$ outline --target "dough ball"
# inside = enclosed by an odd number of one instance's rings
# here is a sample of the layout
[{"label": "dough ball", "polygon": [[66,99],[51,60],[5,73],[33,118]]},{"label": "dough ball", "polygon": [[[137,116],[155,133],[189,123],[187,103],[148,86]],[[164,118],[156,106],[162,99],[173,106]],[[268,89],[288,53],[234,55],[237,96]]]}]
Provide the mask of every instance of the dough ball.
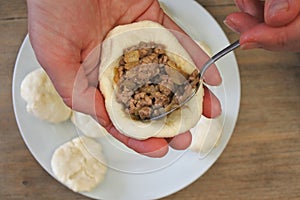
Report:
[{"label": "dough ball", "polygon": [[54,87],[51,81],[45,71],[41,68],[40,68],[33,71],[27,75],[24,79],[21,84],[21,96],[27,103],[26,107],[27,111],[37,117],[43,120],[54,123],[58,123],[69,119],[71,113],[71,109],[65,105],[62,99],[57,92]]},{"label": "dough ball", "polygon": [[104,156],[102,154],[102,149],[101,145],[92,139],[85,137],[78,137],[64,144],[57,149],[52,156],[51,165],[53,172],[57,179],[71,189],[76,192],[85,192],[90,191],[95,188],[98,184],[102,182],[104,178],[107,171],[107,167],[103,164],[104,160]]},{"label": "dough ball", "polygon": [[196,41],[196,42],[206,54],[210,56],[210,57],[213,56],[212,50],[211,49],[207,43],[203,41]]},{"label": "dough ball", "polygon": [[105,128],[104,128],[93,118],[89,115],[80,112],[74,111],[73,112],[71,118],[71,120],[76,127],[85,135],[89,137],[96,138],[98,138],[109,135]]},{"label": "dough ball", "polygon": [[208,153],[217,145],[223,130],[223,121],[220,115],[219,117],[212,119],[207,118],[203,116],[202,116],[197,126],[194,128],[192,138],[192,142],[190,148],[193,151],[204,155]]}]

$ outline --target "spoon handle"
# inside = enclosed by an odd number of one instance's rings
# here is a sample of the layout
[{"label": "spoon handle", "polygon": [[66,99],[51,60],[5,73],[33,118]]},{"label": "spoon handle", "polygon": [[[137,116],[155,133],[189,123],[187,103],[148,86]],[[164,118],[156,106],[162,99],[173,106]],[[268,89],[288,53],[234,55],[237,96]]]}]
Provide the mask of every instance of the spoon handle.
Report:
[{"label": "spoon handle", "polygon": [[203,76],[206,71],[210,66],[211,65],[219,59],[228,53],[232,51],[240,46],[239,40],[236,41],[225,48],[213,56],[205,63],[200,71],[200,77],[204,77]]}]

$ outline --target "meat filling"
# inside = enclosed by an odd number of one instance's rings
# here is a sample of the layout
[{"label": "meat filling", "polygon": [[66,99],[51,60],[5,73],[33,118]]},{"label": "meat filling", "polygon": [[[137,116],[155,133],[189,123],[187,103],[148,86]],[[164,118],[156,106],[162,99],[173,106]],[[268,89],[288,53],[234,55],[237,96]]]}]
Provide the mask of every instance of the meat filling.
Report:
[{"label": "meat filling", "polygon": [[133,119],[138,120],[147,120],[166,112],[175,107],[177,107],[188,97],[199,82],[198,70],[195,69],[190,75],[186,73],[173,61],[167,56],[164,45],[151,42],[148,43],[142,42],[137,45],[124,50],[122,57],[120,59],[119,64],[115,69],[114,81],[118,84],[118,89],[116,95],[118,102],[124,105],[125,111],[130,114]]}]

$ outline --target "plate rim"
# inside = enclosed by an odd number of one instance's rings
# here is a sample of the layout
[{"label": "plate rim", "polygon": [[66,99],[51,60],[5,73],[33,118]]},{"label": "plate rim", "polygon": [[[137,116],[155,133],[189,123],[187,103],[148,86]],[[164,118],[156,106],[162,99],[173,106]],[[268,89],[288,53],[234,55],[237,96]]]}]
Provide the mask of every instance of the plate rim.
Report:
[{"label": "plate rim", "polygon": [[[16,85],[15,81],[17,74],[16,75],[16,70],[17,66],[20,61],[21,54],[24,49],[26,42],[30,42],[29,35],[27,34],[24,39],[20,48],[17,55],[16,61],[14,67],[12,86],[12,92],[13,108],[18,127],[23,140],[25,142],[26,146],[30,153],[44,170],[53,178],[57,180],[56,177],[51,174],[46,168],[35,153],[31,150],[30,145],[23,132],[23,129],[21,125],[20,119],[17,113],[18,113],[16,106]],[[208,170],[213,166],[217,159],[221,156],[229,141],[234,131],[235,126],[238,118],[240,107],[241,93],[240,80],[240,76],[236,59],[236,57],[233,53],[233,59],[237,68],[238,76],[237,76],[239,84],[238,88],[239,92],[238,90],[239,95],[237,96],[238,106],[237,110],[237,114],[235,118],[234,125],[233,129],[230,134],[224,142],[224,144],[220,151],[219,155],[213,158],[212,164],[207,167],[205,171],[198,176],[194,176],[192,180],[187,184],[183,184],[185,185],[181,186],[173,191],[162,195],[159,195],[155,198],[162,198],[168,196],[177,192],[187,187],[202,176]],[[219,26],[219,25],[213,16],[197,2],[193,0],[189,0],[191,1],[185,1],[187,2],[196,3],[199,8],[200,8],[209,15],[212,20]],[[96,198],[85,193],[78,193],[90,198]],[[224,34],[228,42],[227,36],[226,35],[222,29],[221,28],[222,34]],[[164,2],[163,0],[161,1]]]}]

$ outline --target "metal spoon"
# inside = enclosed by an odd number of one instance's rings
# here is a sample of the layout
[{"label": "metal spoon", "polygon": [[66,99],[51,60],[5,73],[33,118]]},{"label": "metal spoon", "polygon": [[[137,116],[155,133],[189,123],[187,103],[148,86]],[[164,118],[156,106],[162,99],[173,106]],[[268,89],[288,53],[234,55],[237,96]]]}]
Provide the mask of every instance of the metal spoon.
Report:
[{"label": "metal spoon", "polygon": [[[200,71],[199,75],[200,79],[199,83],[203,82],[203,77],[207,69],[214,63],[222,57],[230,52],[234,50],[240,46],[239,40],[236,41],[225,48],[213,56],[205,63]],[[157,120],[162,118],[169,114],[178,109],[191,100],[191,99],[197,92],[201,84],[197,84],[197,85],[192,94],[188,97],[179,105],[175,107],[170,110],[163,113],[159,115],[146,120],[146,121],[153,120]]]}]

